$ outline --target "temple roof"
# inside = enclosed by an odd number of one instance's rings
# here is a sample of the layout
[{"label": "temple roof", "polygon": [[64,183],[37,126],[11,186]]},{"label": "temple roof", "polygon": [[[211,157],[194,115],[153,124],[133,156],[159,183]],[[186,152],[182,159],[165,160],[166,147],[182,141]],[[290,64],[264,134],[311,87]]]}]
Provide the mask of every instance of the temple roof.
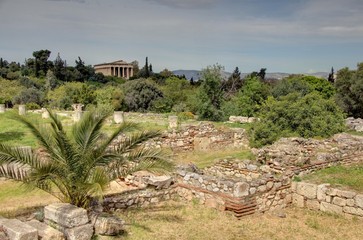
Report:
[{"label": "temple roof", "polygon": [[122,60],[118,60],[116,61],[107,63],[95,64],[94,66],[110,65],[131,65],[131,63],[127,63],[126,61]]}]

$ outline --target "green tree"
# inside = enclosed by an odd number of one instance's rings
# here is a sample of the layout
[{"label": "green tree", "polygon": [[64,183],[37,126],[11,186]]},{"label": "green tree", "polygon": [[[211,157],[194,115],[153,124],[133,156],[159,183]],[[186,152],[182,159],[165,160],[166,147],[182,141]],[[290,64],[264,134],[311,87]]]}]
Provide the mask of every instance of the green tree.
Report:
[{"label": "green tree", "polygon": [[48,61],[48,59],[51,53],[51,51],[47,50],[41,50],[37,51],[34,51],[33,54],[34,59],[35,57],[35,61],[34,68],[35,66],[34,72],[36,77],[44,77],[49,69],[52,68],[53,63],[50,61]]},{"label": "green tree", "polygon": [[[50,112],[51,122],[48,126],[37,125],[23,117],[15,118],[28,127],[46,153],[46,159],[42,158],[36,151],[30,151],[0,143],[0,176],[14,179],[44,190],[64,202],[70,203],[80,207],[89,208],[92,199],[101,199],[104,191],[110,181],[138,170],[161,170],[172,166],[170,162],[165,159],[163,154],[159,150],[147,149],[140,144],[151,138],[158,136],[158,132],[144,132],[132,134],[128,139],[117,144],[116,148],[110,148],[111,143],[121,134],[134,127],[132,124],[124,123],[109,136],[105,137],[102,130],[109,115],[101,112],[90,112],[85,114],[81,121],[73,126],[71,132],[66,131],[58,117]],[[30,169],[20,174],[22,168]]]},{"label": "green tree", "polygon": [[234,71],[228,79],[228,80],[223,83],[222,87],[225,92],[226,97],[231,97],[238,92],[241,88],[243,84],[243,81],[241,77],[241,73],[238,67],[236,67]]},{"label": "green tree", "polygon": [[230,101],[223,103],[223,110],[226,116],[235,115],[246,116],[250,117],[256,115],[264,101],[265,101],[270,93],[270,90],[267,84],[264,83],[259,77],[250,75],[244,79],[244,84],[236,96],[234,96]]},{"label": "green tree", "polygon": [[260,146],[272,143],[281,137],[298,136],[307,138],[314,137],[328,137],[334,134],[345,130],[345,126],[344,122],[345,116],[341,110],[332,99],[324,99],[318,92],[313,92],[302,97],[296,92],[283,97],[279,100],[270,97],[263,105],[259,115],[260,121],[255,123],[251,131],[252,140],[251,141],[253,146],[260,147]]},{"label": "green tree", "polygon": [[17,95],[13,98],[13,103],[18,104],[22,104],[35,103],[40,106],[41,105],[42,105],[44,97],[44,93],[41,91],[35,88],[27,88],[22,91]]},{"label": "green tree", "polygon": [[155,83],[142,79],[136,80],[126,82],[123,86],[125,95],[124,101],[126,107],[128,111],[140,111],[142,112],[150,110],[153,104],[153,102],[160,98],[163,98],[163,94],[161,90],[157,87]]},{"label": "green tree", "polygon": [[117,110],[115,111],[123,110],[124,107],[125,109],[124,102],[124,93],[123,93],[121,88],[113,86],[105,86],[105,87],[98,89],[95,91],[96,95],[96,98],[97,106],[101,107],[102,106],[111,106],[112,110]]},{"label": "green tree", "polygon": [[17,95],[24,90],[25,90],[25,87],[21,86],[17,81],[14,81],[6,80],[2,78],[0,78],[0,98],[6,105],[8,107],[12,106],[12,103],[13,97]]},{"label": "green tree", "polygon": [[199,92],[197,97],[198,99],[196,109],[197,109],[197,113],[201,119],[216,121],[221,120],[223,116],[221,109],[221,105],[223,97],[222,82],[223,78],[222,75],[223,67],[219,65],[214,65],[202,70],[201,75],[201,79],[200,77],[201,84],[199,88]]},{"label": "green tree", "polygon": [[77,103],[81,103],[85,105],[85,106],[95,104],[96,102],[96,95],[94,91],[93,87],[86,85],[88,84],[77,82],[68,82],[55,89],[47,92],[47,100],[49,101],[49,105],[56,108],[63,109],[72,109],[72,104]]},{"label": "green tree", "polygon": [[349,70],[349,68],[343,68],[337,72],[337,77],[335,82],[335,86],[337,90],[336,99],[337,104],[350,116],[363,118],[363,63],[359,63],[357,66],[357,70]]}]

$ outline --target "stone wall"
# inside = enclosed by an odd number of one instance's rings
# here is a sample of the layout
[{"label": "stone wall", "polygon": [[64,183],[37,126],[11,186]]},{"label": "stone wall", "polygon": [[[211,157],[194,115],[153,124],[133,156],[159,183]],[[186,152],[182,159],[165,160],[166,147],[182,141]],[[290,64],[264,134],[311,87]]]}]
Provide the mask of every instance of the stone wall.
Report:
[{"label": "stone wall", "polygon": [[294,171],[298,170],[301,171],[310,167],[313,169],[320,165],[323,167],[341,162],[356,162],[362,160],[363,154],[363,137],[350,135],[350,134],[343,133],[341,134],[337,134],[330,138],[322,140],[298,138],[282,138],[273,144],[254,151],[256,155],[257,161],[261,164],[265,164],[276,171],[285,172],[289,170]]},{"label": "stone wall", "polygon": [[[223,130],[215,128],[213,124],[204,123],[197,125],[190,125],[178,130],[171,130],[163,132],[161,137],[151,140],[146,143],[146,147],[168,148],[176,152],[184,151],[203,150],[214,150],[228,148],[249,148],[249,142],[246,131],[245,129],[225,129]],[[115,146],[121,141],[125,141],[125,136],[121,135],[114,143]]]},{"label": "stone wall", "polygon": [[346,119],[346,126],[349,128],[358,132],[363,132],[363,119],[359,118],[356,118],[356,119],[352,117],[350,117]]},{"label": "stone wall", "polygon": [[363,195],[357,193],[353,191],[346,191],[333,188],[328,184],[321,184],[319,185],[310,183],[300,182],[293,182],[292,186],[293,198],[293,203],[297,206],[302,208],[304,207],[315,210],[320,210],[320,211],[338,214],[343,214],[347,216],[351,216],[358,217],[363,219]]},{"label": "stone wall", "polygon": [[165,189],[145,188],[132,190],[121,193],[112,194],[105,196],[102,204],[104,211],[116,211],[121,209],[125,209],[133,206],[142,207],[148,206],[154,204],[164,201],[170,200],[176,197],[176,187],[175,185]]},{"label": "stone wall", "polygon": [[234,212],[237,217],[240,217],[258,212],[262,213],[264,212],[286,207],[292,201],[291,188],[291,176],[277,175],[270,173],[264,166],[258,167],[252,164],[248,161],[243,161],[227,159],[223,159],[214,166],[206,169],[200,173],[187,171],[182,169],[177,170],[178,178],[178,194],[182,197],[187,200],[194,198],[199,199],[200,203],[205,204],[220,209]]}]

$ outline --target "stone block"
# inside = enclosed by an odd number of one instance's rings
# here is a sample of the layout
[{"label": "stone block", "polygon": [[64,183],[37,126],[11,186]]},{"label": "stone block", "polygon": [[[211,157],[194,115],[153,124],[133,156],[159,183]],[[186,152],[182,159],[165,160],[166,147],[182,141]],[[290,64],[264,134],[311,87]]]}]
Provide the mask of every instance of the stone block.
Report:
[{"label": "stone block", "polygon": [[320,204],[319,201],[315,200],[313,200],[307,199],[306,202],[306,207],[310,209],[317,210],[321,209],[320,208]]},{"label": "stone block", "polygon": [[347,199],[346,201],[346,205],[352,207],[356,204],[355,203],[354,199]]},{"label": "stone block", "polygon": [[334,197],[332,201],[332,205],[333,204],[343,207],[346,206],[346,199],[338,197]]},{"label": "stone block", "polygon": [[32,220],[28,222],[25,223],[32,227],[36,229],[38,232],[38,236],[43,240],[64,240],[65,238],[63,234],[59,231],[44,223],[40,222],[37,220]]},{"label": "stone block", "polygon": [[270,189],[274,186],[274,183],[271,181],[269,181],[270,182],[267,182],[266,186],[268,191]]},{"label": "stone block", "polygon": [[305,205],[304,201],[304,197],[296,193],[294,193],[293,196],[293,204],[297,206],[298,207],[303,208]]},{"label": "stone block", "polygon": [[343,207],[342,207],[332,204],[324,202],[323,201],[320,205],[320,210],[324,212],[334,213],[338,214],[342,214],[343,212]]},{"label": "stone block", "polygon": [[361,194],[357,195],[356,194],[355,201],[356,206],[357,206],[363,209],[363,195]]},{"label": "stone block", "polygon": [[124,121],[124,112],[122,111],[114,111],[113,118],[114,118],[114,122],[117,124],[123,123]]},{"label": "stone block", "polygon": [[336,195],[339,197],[350,198],[354,198],[357,194],[355,192],[351,191],[347,191],[339,190],[339,188],[336,192]]},{"label": "stone block", "polygon": [[238,182],[234,185],[234,189],[233,194],[235,197],[239,197],[248,196],[249,194],[249,184],[245,182]]},{"label": "stone block", "polygon": [[38,230],[17,219],[5,219],[7,220],[2,220],[1,224],[9,239],[12,240],[38,240]]},{"label": "stone block", "polygon": [[84,225],[71,228],[66,228],[64,231],[65,234],[67,238],[67,240],[91,240],[93,235],[93,225],[91,224],[88,224]]},{"label": "stone block", "polygon": [[266,185],[262,185],[258,187],[258,192],[265,192],[266,190]]},{"label": "stone block", "polygon": [[317,199],[320,201],[324,201],[326,198],[326,192],[328,188],[331,185],[329,184],[320,184],[322,185],[318,185],[317,188]]},{"label": "stone block", "polygon": [[333,196],[337,196],[337,193],[338,189],[332,188],[328,188],[326,192],[327,195]]},{"label": "stone block", "polygon": [[[168,176],[152,176],[147,180],[147,184],[151,185],[156,187],[156,189],[164,189],[169,188],[172,183],[172,177]],[[198,176],[199,178],[199,175]]]},{"label": "stone block", "polygon": [[89,222],[89,219],[86,210],[67,203],[55,203],[50,205],[49,205],[44,208],[44,215],[45,219],[50,220],[64,227],[70,228],[83,225]]},{"label": "stone block", "polygon": [[354,207],[349,207],[347,206],[343,208],[343,212],[346,213],[359,216],[363,217],[363,209],[358,208]]},{"label": "stone block", "polygon": [[309,183],[302,182],[298,182],[296,192],[301,195],[309,199],[315,199],[317,195],[317,185]]},{"label": "stone block", "polygon": [[299,182],[294,182],[294,180],[291,184],[291,188],[292,192],[294,192],[295,194],[297,187],[297,183]]},{"label": "stone block", "polygon": [[125,222],[119,218],[113,215],[100,213],[91,213],[90,216],[91,221],[94,226],[95,232],[95,234],[102,235],[111,236],[118,235],[122,233],[123,233],[124,229]]}]

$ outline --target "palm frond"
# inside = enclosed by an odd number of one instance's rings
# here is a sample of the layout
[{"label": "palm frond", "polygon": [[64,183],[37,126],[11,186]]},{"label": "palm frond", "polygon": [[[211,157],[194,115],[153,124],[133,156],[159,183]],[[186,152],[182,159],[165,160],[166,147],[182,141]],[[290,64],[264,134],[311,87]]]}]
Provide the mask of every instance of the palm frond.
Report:
[{"label": "palm frond", "polygon": [[135,149],[131,152],[124,155],[121,159],[121,161],[117,162],[113,165],[115,169],[113,169],[113,173],[116,173],[117,176],[114,175],[113,177],[124,177],[129,174],[136,171],[145,170],[153,172],[166,172],[172,170],[174,166],[172,162],[168,160],[169,156],[160,150],[156,149],[147,149],[143,147],[138,147],[140,148]]},{"label": "palm frond", "polygon": [[72,133],[75,141],[82,154],[88,151],[93,149],[97,145],[98,141],[102,135],[100,131],[103,126],[106,119],[109,115],[107,114],[97,113],[93,111],[87,113],[82,117],[81,121],[74,125],[72,129]]},{"label": "palm frond", "polygon": [[12,163],[4,164],[0,165],[0,177],[3,177],[11,179],[18,181],[23,181],[25,182],[28,176],[30,171],[30,167],[26,165],[12,162],[14,163]]},{"label": "palm frond", "polygon": [[161,133],[158,131],[144,131],[140,133],[135,133],[130,136],[116,146],[116,152],[119,154],[123,154],[131,151],[134,149],[139,147],[141,143],[144,143],[149,140],[156,137],[160,136]]},{"label": "palm frond", "polygon": [[18,121],[25,125],[31,132],[34,137],[38,140],[40,145],[46,149],[47,151],[52,152],[52,147],[49,143],[49,138],[45,137],[44,136],[42,131],[33,123],[24,117],[19,115],[14,115],[14,114],[9,117],[12,119]]},{"label": "palm frond", "polygon": [[123,122],[111,135],[110,137],[109,137],[101,143],[99,147],[97,148],[98,156],[102,155],[116,138],[121,134],[138,128],[138,124],[130,122]]}]

